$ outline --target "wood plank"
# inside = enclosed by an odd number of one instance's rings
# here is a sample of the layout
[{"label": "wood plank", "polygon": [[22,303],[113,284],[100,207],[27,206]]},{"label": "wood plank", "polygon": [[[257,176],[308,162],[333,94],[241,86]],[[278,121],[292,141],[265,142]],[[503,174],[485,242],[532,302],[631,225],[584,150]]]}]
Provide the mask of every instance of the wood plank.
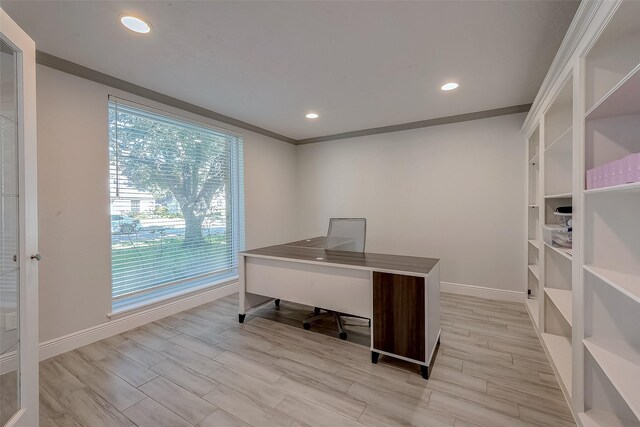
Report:
[{"label": "wood plank", "polygon": [[293,418],[276,409],[261,404],[253,401],[247,396],[242,393],[224,385],[220,385],[203,397],[210,402],[219,408],[239,419],[255,427],[288,427],[293,423]]},{"label": "wood plank", "polygon": [[192,424],[196,424],[204,419],[214,411],[216,407],[201,398],[181,387],[161,377],[159,377],[140,387],[140,390],[167,408]]},{"label": "wood plank", "polygon": [[158,364],[153,365],[150,369],[160,376],[201,397],[215,388],[217,384],[214,380],[170,359],[168,359]]},{"label": "wood plank", "polygon": [[166,408],[151,398],[147,398],[125,410],[123,413],[139,427],[193,427],[193,425]]}]

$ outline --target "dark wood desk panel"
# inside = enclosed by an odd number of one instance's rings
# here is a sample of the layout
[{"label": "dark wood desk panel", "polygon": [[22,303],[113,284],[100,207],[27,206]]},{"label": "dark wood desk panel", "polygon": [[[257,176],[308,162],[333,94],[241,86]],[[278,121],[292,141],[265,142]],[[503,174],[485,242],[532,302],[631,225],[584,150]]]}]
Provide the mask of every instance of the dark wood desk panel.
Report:
[{"label": "dark wood desk panel", "polygon": [[422,362],[426,362],[425,317],[425,278],[387,273],[381,273],[373,271],[373,348],[386,352]]},{"label": "dark wood desk panel", "polygon": [[428,274],[434,266],[438,263],[439,259],[407,256],[370,253],[363,253],[329,250],[324,250],[324,243],[325,237],[315,237],[294,242],[246,251],[242,253],[249,255],[266,256],[322,263],[341,264],[351,266],[362,267],[373,270],[389,270],[424,275]]}]

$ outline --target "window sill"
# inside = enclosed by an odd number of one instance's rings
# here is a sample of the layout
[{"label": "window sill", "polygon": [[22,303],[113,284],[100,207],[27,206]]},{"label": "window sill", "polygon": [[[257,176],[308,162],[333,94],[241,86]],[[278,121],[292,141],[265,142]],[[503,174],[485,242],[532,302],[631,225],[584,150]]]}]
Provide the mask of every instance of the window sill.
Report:
[{"label": "window sill", "polygon": [[176,290],[172,292],[167,292],[161,295],[156,296],[150,295],[146,297],[138,297],[133,300],[125,300],[119,301],[113,305],[112,312],[106,315],[111,320],[119,318],[124,316],[154,308],[160,305],[164,305],[184,299],[196,297],[200,294],[213,290],[235,285],[238,283],[238,275],[233,275],[216,280],[207,279],[196,282],[187,288]]}]

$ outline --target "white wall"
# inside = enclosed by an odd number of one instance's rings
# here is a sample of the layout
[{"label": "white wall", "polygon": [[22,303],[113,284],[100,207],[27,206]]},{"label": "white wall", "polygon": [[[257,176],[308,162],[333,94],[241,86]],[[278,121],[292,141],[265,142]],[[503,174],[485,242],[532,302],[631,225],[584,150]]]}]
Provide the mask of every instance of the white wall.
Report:
[{"label": "white wall", "polygon": [[[244,135],[245,154],[246,244],[251,248],[325,233],[329,216],[364,216],[368,218],[368,250],[373,251],[438,257],[443,259],[442,271],[443,281],[510,290],[525,291],[522,281],[523,261],[523,148],[519,131],[524,115],[515,115],[404,132],[296,147],[251,132],[234,129]],[[43,258],[40,264],[40,342],[107,323],[106,314],[111,311],[110,288],[110,235],[108,174],[107,96],[111,94],[171,111],[170,109],[105,86],[44,67],[38,66],[38,164],[40,247]]]},{"label": "white wall", "polygon": [[445,282],[524,292],[527,284],[523,283],[524,259],[524,195],[523,143],[520,131],[525,115],[519,114],[408,131],[300,146],[298,150],[298,198],[300,235],[305,236],[325,235],[329,217],[364,217],[368,218],[367,251],[442,258],[441,279]]},{"label": "white wall", "polygon": [[[38,65],[37,74],[38,130],[38,173],[39,243],[43,259],[40,263],[40,342],[45,341],[108,322],[105,315],[111,311],[109,194],[107,110],[107,96],[111,94],[152,105],[156,104],[114,89]],[[245,144],[246,243],[249,248],[292,240],[296,237],[296,155],[294,146],[247,131],[234,129],[243,135]],[[215,125],[214,121],[199,118]]]}]

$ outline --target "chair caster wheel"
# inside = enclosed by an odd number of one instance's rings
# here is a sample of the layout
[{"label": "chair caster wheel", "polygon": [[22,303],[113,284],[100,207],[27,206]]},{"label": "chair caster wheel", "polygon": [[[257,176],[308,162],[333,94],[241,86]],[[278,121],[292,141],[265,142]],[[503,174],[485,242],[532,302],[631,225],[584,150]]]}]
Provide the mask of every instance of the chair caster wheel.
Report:
[{"label": "chair caster wheel", "polygon": [[275,299],[274,304],[275,302],[275,306],[279,308],[280,306],[280,299]]},{"label": "chair caster wheel", "polygon": [[342,340],[346,340],[347,338],[347,334],[346,332],[342,332],[339,334],[339,338]]},{"label": "chair caster wheel", "polygon": [[303,328],[306,330],[310,330],[311,326],[311,324],[309,323],[303,323]]},{"label": "chair caster wheel", "polygon": [[320,314],[321,310],[320,308],[316,307],[314,309],[314,315],[316,315],[316,316]]}]

